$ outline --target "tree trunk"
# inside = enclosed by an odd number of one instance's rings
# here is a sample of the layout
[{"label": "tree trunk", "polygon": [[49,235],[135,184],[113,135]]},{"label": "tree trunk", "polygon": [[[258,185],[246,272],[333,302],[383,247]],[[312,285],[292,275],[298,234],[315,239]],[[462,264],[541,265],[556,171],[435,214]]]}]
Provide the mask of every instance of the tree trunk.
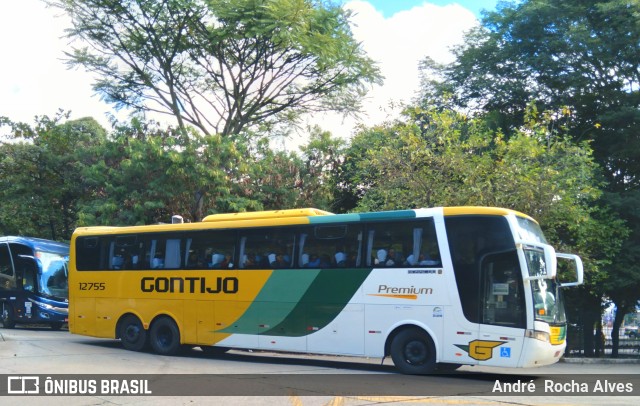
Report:
[{"label": "tree trunk", "polygon": [[51,233],[51,240],[57,241],[56,240],[56,228],[54,219],[50,219],[49,224],[50,229]]},{"label": "tree trunk", "polygon": [[612,340],[612,357],[617,359],[619,351],[619,331],[624,319],[625,314],[630,310],[623,304],[615,303],[615,299],[614,302],[616,305],[616,310],[611,334]]},{"label": "tree trunk", "polygon": [[594,340],[596,351],[595,349],[596,357],[604,357],[605,347],[605,339],[602,328],[602,323],[599,319],[596,323],[596,327],[594,335]]},{"label": "tree trunk", "polygon": [[584,316],[583,323],[584,354],[585,357],[595,357],[595,352],[594,327],[597,322],[597,315],[592,312],[586,312]]}]

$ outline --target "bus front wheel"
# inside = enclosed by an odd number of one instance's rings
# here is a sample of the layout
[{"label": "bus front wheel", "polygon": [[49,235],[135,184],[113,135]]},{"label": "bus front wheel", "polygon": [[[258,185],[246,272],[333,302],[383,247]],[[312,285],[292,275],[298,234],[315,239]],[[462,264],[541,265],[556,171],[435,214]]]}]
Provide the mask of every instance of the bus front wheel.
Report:
[{"label": "bus front wheel", "polygon": [[433,373],[436,368],[436,359],[435,346],[429,335],[425,332],[416,328],[411,328],[400,331],[392,340],[390,350],[391,356],[395,366],[401,373],[416,375]]},{"label": "bus front wheel", "polygon": [[153,322],[150,329],[150,339],[151,345],[155,352],[162,355],[174,355],[181,349],[180,338],[180,333],[177,325],[170,317],[163,316]]},{"label": "bus front wheel", "polygon": [[3,324],[3,327],[7,329],[12,329],[14,328],[16,324],[12,316],[12,309],[10,304],[6,303],[2,303],[2,309],[1,320]]},{"label": "bus front wheel", "polygon": [[119,336],[125,349],[132,351],[141,351],[146,348],[147,342],[147,333],[139,319],[133,315],[127,315],[120,321],[119,328]]}]

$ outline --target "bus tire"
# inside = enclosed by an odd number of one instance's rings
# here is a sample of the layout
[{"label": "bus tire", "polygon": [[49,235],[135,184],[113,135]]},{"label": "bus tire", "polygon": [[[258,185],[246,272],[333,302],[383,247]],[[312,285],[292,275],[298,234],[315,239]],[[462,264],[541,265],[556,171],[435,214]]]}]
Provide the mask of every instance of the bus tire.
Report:
[{"label": "bus tire", "polygon": [[418,375],[429,374],[435,371],[436,367],[436,357],[435,346],[430,336],[422,330],[417,328],[409,328],[401,331],[392,339],[390,353],[395,366],[399,371],[405,374]]},{"label": "bus tire", "polygon": [[3,327],[7,329],[12,329],[14,328],[16,324],[12,316],[12,308],[10,304],[2,302],[2,309],[1,320],[3,324]]},{"label": "bus tire", "polygon": [[118,334],[125,349],[132,351],[143,351],[147,346],[147,332],[139,319],[134,315],[129,314],[120,321],[118,330]]},{"label": "bus tire", "polygon": [[161,316],[152,323],[150,330],[150,342],[153,349],[156,353],[163,355],[175,355],[181,349],[180,336],[180,332],[178,327],[171,317]]}]

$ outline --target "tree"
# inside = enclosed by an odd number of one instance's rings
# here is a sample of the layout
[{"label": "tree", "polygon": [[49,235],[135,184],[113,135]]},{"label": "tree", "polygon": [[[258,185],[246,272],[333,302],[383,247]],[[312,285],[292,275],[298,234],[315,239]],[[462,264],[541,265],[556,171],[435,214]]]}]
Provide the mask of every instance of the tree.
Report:
[{"label": "tree", "polygon": [[[565,122],[569,135],[576,141],[590,141],[595,161],[601,166],[606,182],[601,205],[624,221],[630,231],[618,256],[609,266],[606,296],[615,301],[619,308],[625,309],[640,298],[640,281],[634,275],[640,274],[640,217],[635,207],[640,198],[640,134],[637,130],[640,120],[640,55],[637,51],[640,40],[640,5],[638,1],[614,0],[528,0],[520,2],[501,3],[496,11],[485,14],[481,24],[467,35],[463,44],[454,50],[455,62],[443,67],[424,62],[426,104],[437,99],[442,106],[454,106],[491,117],[494,128],[500,128],[508,139],[524,124],[528,103],[535,102],[540,111],[566,109],[571,111],[570,119]],[[614,345],[617,341],[617,330],[614,328]],[[585,331],[591,331],[592,326],[585,326]]]},{"label": "tree", "polygon": [[2,118],[1,123],[11,128],[10,142],[2,143],[0,149],[0,224],[3,234],[11,233],[31,235],[57,240],[69,240],[74,229],[78,213],[90,193],[86,175],[87,168],[96,164],[100,158],[101,147],[106,141],[106,132],[94,119],[86,118],[59,123],[69,115],[61,112],[52,119],[46,116],[38,117],[34,126]]},{"label": "tree", "polygon": [[117,107],[168,114],[176,118],[180,130],[190,125],[207,134],[218,133],[225,137],[248,129],[265,128],[290,121],[303,112],[334,110],[350,113],[358,110],[367,85],[381,81],[378,69],[353,38],[349,26],[350,12],[323,0],[168,0],[159,2],[146,0],[61,0],[50,2],[65,11],[72,19],[73,27],[67,32],[70,38],[90,45],[68,53],[70,66],[80,66],[98,75],[94,89]]},{"label": "tree", "polygon": [[303,160],[299,178],[296,186],[300,192],[300,202],[297,206],[308,207],[316,207],[324,210],[333,211],[339,208],[336,204],[335,185],[336,176],[344,161],[344,150],[347,142],[340,138],[333,138],[330,132],[323,131],[318,127],[310,128],[310,138],[308,143],[300,147]]},{"label": "tree", "polygon": [[[383,210],[424,206],[472,204],[513,207],[530,214],[542,221],[555,224],[554,234],[561,235],[561,224],[575,220],[579,221],[589,213],[588,204],[596,201],[601,194],[599,172],[587,143],[576,144],[558,129],[550,130],[556,114],[541,114],[531,105],[526,124],[507,141],[500,132],[493,131],[481,118],[469,119],[453,111],[440,112],[414,107],[406,110],[406,117],[397,122],[362,131],[355,137],[351,148],[355,148],[356,153],[347,152],[347,158],[353,161],[353,170],[343,182],[363,191],[357,207],[364,210]],[[362,144],[370,146],[364,154],[360,154]]]},{"label": "tree", "polygon": [[173,128],[162,128],[158,123],[133,120],[128,124],[118,126],[103,150],[103,159],[88,169],[87,178],[91,180],[93,198],[84,206],[79,218],[79,225],[116,225],[149,224],[168,221],[173,214],[180,214],[188,221],[200,221],[206,214],[222,211],[242,211],[256,208],[256,202],[243,196],[239,182],[247,171],[242,144],[234,143],[217,135],[201,135],[193,131],[186,133]]}]

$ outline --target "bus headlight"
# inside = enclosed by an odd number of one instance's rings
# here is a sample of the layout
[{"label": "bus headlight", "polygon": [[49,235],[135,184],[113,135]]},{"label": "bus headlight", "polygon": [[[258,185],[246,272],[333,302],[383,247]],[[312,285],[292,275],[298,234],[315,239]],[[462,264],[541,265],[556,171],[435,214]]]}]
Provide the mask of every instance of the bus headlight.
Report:
[{"label": "bus headlight", "polygon": [[525,336],[531,338],[532,338],[548,343],[550,343],[550,334],[547,332],[536,330],[526,330],[526,332]]},{"label": "bus headlight", "polygon": [[31,299],[30,299],[33,303],[37,305],[40,309],[44,310],[58,313],[63,314],[68,314],[68,308],[63,308],[51,305],[52,304],[45,303]]},{"label": "bus headlight", "polygon": [[54,306],[51,305],[46,303],[35,301],[33,302],[39,307],[46,310],[54,310]]}]

